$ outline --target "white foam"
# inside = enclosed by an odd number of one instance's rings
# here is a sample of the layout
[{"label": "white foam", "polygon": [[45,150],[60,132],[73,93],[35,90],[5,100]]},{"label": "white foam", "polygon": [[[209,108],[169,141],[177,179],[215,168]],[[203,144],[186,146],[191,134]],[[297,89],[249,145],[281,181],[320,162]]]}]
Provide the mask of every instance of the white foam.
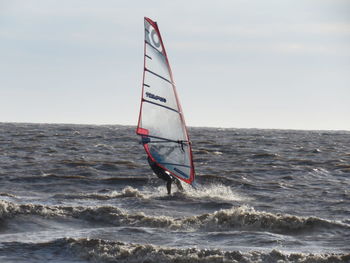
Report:
[{"label": "white foam", "polygon": [[203,199],[219,200],[232,201],[244,201],[248,200],[248,198],[238,194],[234,192],[230,186],[226,186],[221,184],[209,184],[211,185],[199,186],[195,190],[194,188],[189,186],[185,186],[185,195],[196,198]]},{"label": "white foam", "polygon": [[[182,183],[184,190],[182,193],[177,188],[175,184],[172,185],[172,196],[182,196],[190,198],[201,199],[205,200],[240,201],[246,201],[251,199],[247,197],[234,192],[230,186],[226,186],[222,184],[211,184],[203,186],[200,185],[195,188],[185,183]],[[145,187],[141,193],[144,198],[155,198],[167,196],[167,191],[165,185],[164,186],[152,187]]]},{"label": "white foam", "polygon": [[[153,187],[147,186],[143,189],[142,193],[144,197],[144,198],[149,199],[161,197],[167,196],[167,191],[165,185],[163,186]],[[176,192],[176,187],[172,187],[172,191],[173,193]]]}]

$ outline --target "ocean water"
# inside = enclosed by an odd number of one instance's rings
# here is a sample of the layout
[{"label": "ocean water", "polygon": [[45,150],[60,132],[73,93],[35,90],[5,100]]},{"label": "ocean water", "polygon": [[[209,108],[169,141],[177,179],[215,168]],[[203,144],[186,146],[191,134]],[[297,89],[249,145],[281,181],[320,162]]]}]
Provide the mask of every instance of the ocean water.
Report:
[{"label": "ocean water", "polygon": [[185,185],[185,192],[178,192],[175,185],[171,197],[166,194],[165,183],[153,175],[147,163],[143,148],[134,132],[135,127],[118,126],[25,124],[0,123],[0,262],[226,262],[350,262],[350,131],[307,131],[240,129],[190,128],[189,133],[192,140],[197,177],[198,190]]}]

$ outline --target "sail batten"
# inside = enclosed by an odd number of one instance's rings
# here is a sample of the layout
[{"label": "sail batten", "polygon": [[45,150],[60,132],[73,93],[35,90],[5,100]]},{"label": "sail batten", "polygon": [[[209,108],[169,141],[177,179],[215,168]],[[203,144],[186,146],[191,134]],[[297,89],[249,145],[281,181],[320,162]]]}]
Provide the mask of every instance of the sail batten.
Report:
[{"label": "sail batten", "polygon": [[169,62],[157,23],[145,17],[144,26],[145,24],[144,61],[142,91],[141,104],[138,125],[136,133],[141,136],[143,145],[147,155],[161,167],[167,171],[173,176],[187,183],[192,184],[195,176],[191,147],[180,103],[179,102],[173,77]]},{"label": "sail batten", "polygon": [[174,109],[173,108],[162,105],[148,100],[147,99],[143,99],[143,102],[145,102],[153,104],[158,106],[161,107],[165,108],[169,110],[174,111],[178,113],[179,113],[178,110]]},{"label": "sail batten", "polygon": [[164,80],[165,81],[170,82],[168,83],[173,84],[171,80],[169,80],[162,76],[154,72],[153,71],[146,68],[145,67],[145,71],[146,71]]}]

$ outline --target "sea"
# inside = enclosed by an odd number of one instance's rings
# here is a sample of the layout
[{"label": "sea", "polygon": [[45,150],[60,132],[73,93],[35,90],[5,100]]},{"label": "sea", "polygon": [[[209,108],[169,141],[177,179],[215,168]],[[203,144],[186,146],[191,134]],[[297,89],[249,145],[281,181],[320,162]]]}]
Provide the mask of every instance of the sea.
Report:
[{"label": "sea", "polygon": [[173,184],[172,195],[167,195],[165,183],[154,175],[148,165],[145,153],[133,126],[0,123],[0,263],[65,262],[71,263],[94,262],[174,262],[178,263],[209,262],[350,262],[350,131],[316,131],[210,128],[189,127],[196,172],[196,189],[184,183],[185,191],[181,192]]}]

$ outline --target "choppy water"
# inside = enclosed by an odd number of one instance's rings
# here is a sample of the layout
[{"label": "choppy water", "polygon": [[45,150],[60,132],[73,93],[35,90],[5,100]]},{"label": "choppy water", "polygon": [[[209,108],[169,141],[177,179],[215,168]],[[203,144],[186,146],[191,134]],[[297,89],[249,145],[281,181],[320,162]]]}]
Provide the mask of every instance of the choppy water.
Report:
[{"label": "choppy water", "polygon": [[248,262],[350,262],[350,132],[300,131],[190,128],[197,174],[198,191],[186,186],[186,192],[176,192],[176,186],[172,196],[167,196],[164,183],[150,172],[143,149],[134,133],[134,127],[114,126],[12,124],[1,123],[0,128],[0,262]]}]

